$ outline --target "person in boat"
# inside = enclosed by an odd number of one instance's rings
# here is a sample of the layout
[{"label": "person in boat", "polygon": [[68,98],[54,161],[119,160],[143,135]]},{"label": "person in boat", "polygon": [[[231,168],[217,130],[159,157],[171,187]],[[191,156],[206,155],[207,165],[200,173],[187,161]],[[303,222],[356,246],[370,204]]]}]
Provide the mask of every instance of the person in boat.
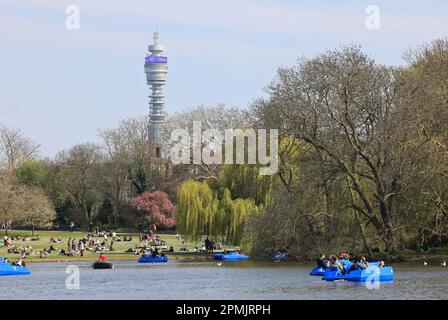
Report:
[{"label": "person in boat", "polygon": [[102,254],[104,253],[101,253],[98,259],[98,261],[104,262],[106,259],[106,257]]},{"label": "person in boat", "polygon": [[365,257],[363,256],[361,256],[360,261],[360,262],[366,269],[368,266],[368,264]]},{"label": "person in boat", "polygon": [[351,271],[360,270],[361,270],[365,269],[364,265],[360,264],[358,259],[355,259],[349,269],[348,272],[349,274]]},{"label": "person in boat", "polygon": [[340,254],[340,258],[338,259],[343,260],[349,260],[350,256],[348,253],[343,252]]},{"label": "person in boat", "polygon": [[317,266],[322,268],[326,269],[329,267],[329,263],[326,259],[325,261],[325,256],[324,254],[320,254],[318,259],[317,260]]},{"label": "person in boat", "polygon": [[16,266],[25,267],[25,263],[22,257],[19,257],[17,261],[15,263],[14,261],[12,265]]},{"label": "person in boat", "polygon": [[331,260],[331,262],[330,267],[333,268],[333,267],[338,269],[342,274],[346,274],[346,271],[344,267],[336,255],[332,255]]}]

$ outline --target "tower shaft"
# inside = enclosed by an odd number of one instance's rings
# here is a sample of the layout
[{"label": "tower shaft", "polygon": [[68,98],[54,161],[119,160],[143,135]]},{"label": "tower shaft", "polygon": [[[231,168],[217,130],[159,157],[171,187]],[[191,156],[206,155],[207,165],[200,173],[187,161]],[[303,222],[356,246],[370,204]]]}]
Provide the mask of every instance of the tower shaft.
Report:
[{"label": "tower shaft", "polygon": [[149,96],[149,141],[150,145],[157,157],[160,157],[162,150],[162,141],[161,132],[165,117],[164,106],[164,100],[163,89],[166,83],[167,74],[168,70],[167,57],[163,56],[164,46],[158,43],[158,33],[156,32],[153,37],[154,41],[153,44],[148,46],[148,50],[149,52],[145,58],[144,68],[146,76],[147,83],[149,86],[151,93]]}]

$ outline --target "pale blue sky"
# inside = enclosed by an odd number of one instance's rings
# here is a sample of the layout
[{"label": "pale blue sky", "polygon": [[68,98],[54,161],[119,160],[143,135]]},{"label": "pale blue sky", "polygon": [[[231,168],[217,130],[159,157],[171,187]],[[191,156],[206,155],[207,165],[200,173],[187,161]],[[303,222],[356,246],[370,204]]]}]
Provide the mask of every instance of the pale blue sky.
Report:
[{"label": "pale blue sky", "polygon": [[[115,127],[121,119],[129,116],[146,115],[148,111],[147,97],[148,93],[143,67],[147,46],[152,40],[152,32],[158,27],[160,40],[165,46],[170,65],[166,90],[166,111],[170,113],[202,104],[213,105],[221,102],[229,105],[245,107],[255,98],[263,95],[262,88],[272,80],[278,67],[293,65],[298,57],[305,56],[310,57],[325,50],[351,43],[361,44],[363,50],[382,63],[403,64],[402,53],[410,47],[448,34],[448,3],[444,1],[391,0],[387,1],[335,1],[213,0],[134,0],[122,1],[66,0],[0,0],[0,123],[21,129],[41,146],[41,155],[53,157],[57,151],[81,142],[98,141],[97,129]],[[71,3],[80,7],[81,30],[67,30],[65,26],[65,7]],[[366,9],[367,5],[376,5],[380,8],[381,30],[365,29]]]}]

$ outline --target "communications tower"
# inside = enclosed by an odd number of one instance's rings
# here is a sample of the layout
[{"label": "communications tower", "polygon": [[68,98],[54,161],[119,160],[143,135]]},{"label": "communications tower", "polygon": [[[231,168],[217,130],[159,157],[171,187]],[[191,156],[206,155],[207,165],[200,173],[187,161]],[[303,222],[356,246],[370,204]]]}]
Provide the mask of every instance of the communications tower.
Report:
[{"label": "communications tower", "polygon": [[153,44],[148,46],[148,52],[145,58],[144,70],[146,75],[147,84],[149,85],[151,92],[149,96],[149,106],[150,110],[149,117],[149,142],[152,149],[151,151],[157,158],[161,158],[162,148],[162,144],[161,129],[165,118],[163,88],[166,83],[168,68],[167,57],[163,55],[164,47],[162,44],[158,43],[158,32],[155,32],[153,36]]}]

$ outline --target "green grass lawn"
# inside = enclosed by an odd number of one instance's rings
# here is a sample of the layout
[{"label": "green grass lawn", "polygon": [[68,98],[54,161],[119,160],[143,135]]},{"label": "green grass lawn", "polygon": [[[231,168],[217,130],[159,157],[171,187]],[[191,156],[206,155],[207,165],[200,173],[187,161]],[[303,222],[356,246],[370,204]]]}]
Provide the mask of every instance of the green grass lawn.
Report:
[{"label": "green grass lawn", "polygon": [[[59,255],[59,251],[63,249],[67,252],[67,242],[69,238],[82,239],[86,234],[86,232],[74,231],[75,232],[63,231],[35,231],[34,235],[39,236],[40,240],[28,242],[21,240],[11,242],[13,247],[16,243],[24,248],[29,243],[33,249],[34,255],[27,256],[26,261],[56,261],[79,260],[86,260],[91,261],[96,260],[99,254],[88,251],[87,250],[83,257],[79,256],[72,257]],[[130,248],[134,248],[139,242],[139,237],[138,233],[116,233],[122,238],[132,236],[132,241],[116,241],[113,245],[114,251],[105,253],[106,257],[110,260],[137,260],[137,255],[124,252]],[[201,247],[204,241],[197,242],[187,241],[184,246],[180,240],[177,240],[174,234],[159,234],[161,238],[166,242],[167,248],[173,246],[175,251],[174,255],[179,256],[210,256],[210,254],[199,254],[191,252],[196,246]],[[49,249],[50,245],[49,241],[52,236],[55,239],[61,238],[62,242],[52,245],[58,251],[53,251],[46,257],[40,259],[39,252],[44,248]],[[4,231],[1,231],[0,234],[2,238],[0,245],[0,257],[8,258],[11,260],[16,260],[20,254],[15,254],[7,253],[7,248],[3,246],[3,241]],[[20,235],[22,237],[31,236],[31,231],[25,230],[9,230],[7,235],[14,236]],[[186,247],[190,252],[179,252],[180,247]]]}]

